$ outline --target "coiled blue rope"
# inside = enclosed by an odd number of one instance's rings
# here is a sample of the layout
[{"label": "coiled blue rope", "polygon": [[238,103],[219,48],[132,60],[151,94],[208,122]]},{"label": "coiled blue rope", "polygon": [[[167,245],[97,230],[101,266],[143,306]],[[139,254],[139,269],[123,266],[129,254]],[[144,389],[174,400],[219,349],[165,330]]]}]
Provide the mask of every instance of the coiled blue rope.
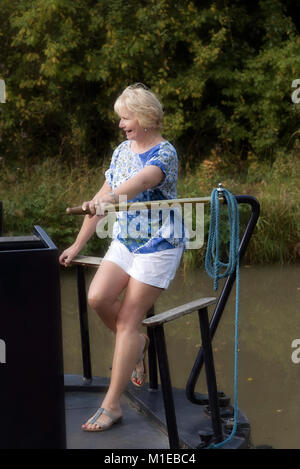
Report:
[{"label": "coiled blue rope", "polygon": [[[220,448],[231,441],[235,434],[237,429],[238,415],[238,334],[239,312],[239,220],[239,214],[238,205],[235,197],[226,189],[222,188],[222,194],[226,200],[228,208],[228,217],[230,232],[229,256],[228,263],[220,262],[219,255],[220,206],[218,189],[213,190],[211,196],[211,216],[209,234],[205,262],[206,273],[214,279],[214,290],[218,290],[218,283],[219,279],[226,277],[236,272],[236,291],[235,314],[235,347],[234,354],[235,358],[234,371],[234,422],[232,431],[228,438],[219,443],[209,445],[208,449]],[[220,269],[225,269],[222,273]]]}]

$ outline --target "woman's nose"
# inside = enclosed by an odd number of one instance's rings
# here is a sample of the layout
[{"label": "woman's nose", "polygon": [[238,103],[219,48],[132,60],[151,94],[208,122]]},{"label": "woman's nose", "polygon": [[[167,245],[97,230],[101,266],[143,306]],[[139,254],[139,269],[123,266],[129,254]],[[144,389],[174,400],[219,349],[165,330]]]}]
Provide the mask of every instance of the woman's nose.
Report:
[{"label": "woman's nose", "polygon": [[124,123],[122,119],[121,119],[119,123],[119,127],[122,128],[124,127]]}]

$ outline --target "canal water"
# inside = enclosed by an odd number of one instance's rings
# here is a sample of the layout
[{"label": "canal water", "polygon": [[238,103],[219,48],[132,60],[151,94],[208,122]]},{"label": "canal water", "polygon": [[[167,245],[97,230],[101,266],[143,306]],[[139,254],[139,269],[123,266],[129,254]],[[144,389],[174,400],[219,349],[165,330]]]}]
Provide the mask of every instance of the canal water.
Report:
[{"label": "canal water", "polygon": [[[297,359],[300,355],[300,265],[280,266],[246,266],[241,267],[240,278],[239,345],[238,372],[238,407],[245,412],[251,422],[252,443],[254,447],[267,446],[277,449],[300,448],[299,426],[300,422],[300,364]],[[197,312],[165,325],[165,329],[172,382],[173,386],[184,388],[196,355],[201,343]],[[64,358],[65,373],[82,374],[82,369],[75,268],[66,269],[62,268],[61,275]],[[235,290],[233,290],[213,341],[213,347],[218,387],[234,400],[234,333],[235,311]],[[217,292],[213,292],[213,280],[201,269],[186,273],[179,271],[168,290],[162,294],[156,305],[156,313],[161,312],[201,297],[216,296],[221,291],[222,281]],[[93,311],[89,311],[89,322],[93,375],[110,377],[114,338],[113,334],[106,329]],[[206,392],[204,368],[195,391]],[[87,287],[96,270],[86,269],[86,281]],[[291,346],[294,340],[299,339],[299,353]]]}]

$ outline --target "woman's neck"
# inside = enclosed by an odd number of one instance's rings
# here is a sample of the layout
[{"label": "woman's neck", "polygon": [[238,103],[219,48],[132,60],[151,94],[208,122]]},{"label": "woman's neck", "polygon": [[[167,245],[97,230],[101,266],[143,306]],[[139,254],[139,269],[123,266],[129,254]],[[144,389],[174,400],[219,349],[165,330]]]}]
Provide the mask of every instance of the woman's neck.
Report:
[{"label": "woman's neck", "polygon": [[131,140],[131,144],[130,145],[132,150],[137,153],[141,153],[145,152],[165,140],[163,138],[161,135],[158,131],[153,131],[149,130],[145,131],[145,133],[142,137],[137,140]]}]

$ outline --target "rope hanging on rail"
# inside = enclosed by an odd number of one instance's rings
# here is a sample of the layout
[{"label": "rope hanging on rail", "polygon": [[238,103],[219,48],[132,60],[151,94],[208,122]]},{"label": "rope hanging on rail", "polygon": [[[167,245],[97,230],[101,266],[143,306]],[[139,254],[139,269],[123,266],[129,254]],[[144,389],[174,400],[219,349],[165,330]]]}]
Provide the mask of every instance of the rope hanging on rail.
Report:
[{"label": "rope hanging on rail", "polygon": [[[207,272],[214,280],[214,290],[218,290],[218,283],[219,279],[229,276],[235,269],[238,256],[239,240],[239,214],[238,205],[236,199],[229,191],[224,188],[220,189],[213,189],[211,196],[211,214],[210,225],[207,248],[205,262],[205,267]],[[230,233],[229,258],[228,263],[224,263],[219,260],[220,214],[219,192],[221,192],[227,202]],[[225,268],[224,272],[220,274],[220,268]]]},{"label": "rope hanging on rail", "polygon": [[[230,442],[237,430],[238,412],[237,384],[238,382],[238,333],[239,311],[239,214],[238,205],[235,197],[220,184],[218,189],[213,189],[211,196],[211,216],[209,234],[205,262],[205,267],[208,275],[214,279],[214,290],[218,290],[218,283],[219,279],[227,277],[236,271],[236,293],[235,316],[235,345],[234,386],[234,423],[232,431],[228,438],[219,443],[209,445],[209,448],[219,448]],[[221,262],[219,258],[220,218],[220,206],[219,195],[222,195],[226,200],[228,208],[228,217],[230,232],[229,256],[228,263]],[[220,269],[225,269],[222,273]]]}]

